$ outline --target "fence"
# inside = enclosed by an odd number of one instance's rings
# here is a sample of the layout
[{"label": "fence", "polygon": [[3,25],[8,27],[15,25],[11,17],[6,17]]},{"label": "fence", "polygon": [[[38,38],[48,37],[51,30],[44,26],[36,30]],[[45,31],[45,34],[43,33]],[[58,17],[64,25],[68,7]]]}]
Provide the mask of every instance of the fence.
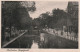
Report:
[{"label": "fence", "polygon": [[69,33],[71,32],[66,32],[59,30],[57,30],[49,28],[50,29],[42,29],[44,30],[50,34],[64,38],[74,41],[78,42],[76,41],[78,41],[78,37],[77,37],[76,33],[73,32]]}]

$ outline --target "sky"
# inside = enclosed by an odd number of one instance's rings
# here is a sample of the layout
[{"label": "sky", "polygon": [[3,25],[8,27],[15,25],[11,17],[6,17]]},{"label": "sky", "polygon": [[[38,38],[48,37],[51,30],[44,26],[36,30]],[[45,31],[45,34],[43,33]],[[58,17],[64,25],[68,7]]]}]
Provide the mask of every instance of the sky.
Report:
[{"label": "sky", "polygon": [[39,14],[46,13],[48,11],[51,13],[53,9],[58,8],[64,10],[66,10],[68,2],[67,1],[63,2],[59,1],[61,2],[57,1],[55,2],[53,1],[35,1],[36,3],[35,7],[36,5],[36,11],[34,12],[30,12],[29,11],[30,17],[34,18],[32,19],[37,18],[41,15]]}]

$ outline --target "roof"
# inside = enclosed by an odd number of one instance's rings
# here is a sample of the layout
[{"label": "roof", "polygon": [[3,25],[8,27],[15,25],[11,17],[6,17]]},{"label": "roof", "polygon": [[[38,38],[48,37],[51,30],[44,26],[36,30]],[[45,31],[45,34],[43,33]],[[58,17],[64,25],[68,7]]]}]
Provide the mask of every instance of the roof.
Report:
[{"label": "roof", "polygon": [[78,2],[72,2],[73,5],[78,5]]},{"label": "roof", "polygon": [[78,5],[78,2],[68,2],[68,5]]}]

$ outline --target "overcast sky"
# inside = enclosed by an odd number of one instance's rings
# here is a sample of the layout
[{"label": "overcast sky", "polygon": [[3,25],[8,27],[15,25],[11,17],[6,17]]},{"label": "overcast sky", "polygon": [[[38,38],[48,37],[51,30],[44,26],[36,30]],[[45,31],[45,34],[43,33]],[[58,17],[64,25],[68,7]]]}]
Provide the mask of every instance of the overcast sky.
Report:
[{"label": "overcast sky", "polygon": [[68,2],[60,2],[56,1],[58,2],[50,1],[36,1],[36,11],[32,13],[31,12],[29,13],[32,18],[36,18],[39,17],[40,14],[44,13],[48,12],[46,11],[52,12],[53,9],[58,8],[65,10],[66,10]]}]

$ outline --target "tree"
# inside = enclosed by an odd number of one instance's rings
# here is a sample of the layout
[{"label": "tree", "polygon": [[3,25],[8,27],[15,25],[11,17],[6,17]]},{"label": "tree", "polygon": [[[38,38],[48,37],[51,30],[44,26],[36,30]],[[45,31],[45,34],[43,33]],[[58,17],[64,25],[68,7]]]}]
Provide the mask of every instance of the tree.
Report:
[{"label": "tree", "polygon": [[[61,19],[65,19],[66,20],[70,18],[70,15],[66,12],[60,9],[54,9],[53,11],[52,9],[53,16],[53,20],[55,28],[57,25],[58,27],[58,21],[59,23]],[[64,22],[63,23],[68,23],[66,22],[68,21]],[[66,24],[66,25],[67,25],[68,24]]]},{"label": "tree", "polygon": [[[5,32],[5,29],[6,27],[9,27],[11,32],[11,27],[14,26],[15,28],[17,28],[17,29],[28,29],[26,27],[30,27],[32,19],[30,18],[28,11],[31,11],[34,12],[36,10],[36,7],[35,7],[35,2],[32,1],[30,1],[34,3],[28,3],[29,4],[24,6],[21,3],[23,2],[25,4],[24,2],[26,1],[2,1],[2,31],[4,33]],[[31,5],[31,7],[28,6],[30,4]],[[26,3],[29,2],[28,0]],[[26,6],[27,6],[27,7]],[[30,10],[29,10],[30,9]],[[10,35],[11,35],[11,34]]]},{"label": "tree", "polygon": [[11,36],[11,32],[10,33],[11,30],[11,26],[12,26],[14,21],[13,18],[13,12],[16,6],[17,7],[19,4],[19,2],[16,2],[12,1],[14,2],[8,1],[10,2],[6,1],[2,1],[2,26],[3,24],[2,29],[3,33],[2,33],[4,37],[4,34],[6,27],[9,27],[10,29],[9,31]]},{"label": "tree", "polygon": [[[48,24],[51,16],[47,13],[42,13],[39,17],[39,18],[34,19],[36,24],[38,24],[40,27],[45,28],[46,24],[48,26],[50,25]],[[36,23],[36,21],[37,21],[37,22]]]},{"label": "tree", "polygon": [[[7,21],[6,23],[4,22],[5,24],[7,24],[8,26],[11,26],[14,25],[14,24],[17,25],[17,24],[20,24],[21,25],[21,24],[25,24],[26,23],[26,20],[28,22],[29,20],[31,20],[30,16],[29,16],[28,11],[35,11],[37,9],[35,8],[35,2],[34,1],[26,1],[25,3],[24,1],[3,1],[4,3],[2,5],[3,8],[2,8],[2,13],[3,15],[2,16],[3,18],[6,18],[6,20],[5,21]],[[28,2],[30,2],[28,3]],[[22,3],[24,3],[22,4]],[[26,4],[27,3],[27,5]],[[31,9],[29,10],[29,9]],[[22,19],[20,20],[20,19]],[[23,19],[25,19],[23,20]],[[31,2],[32,2],[32,3]],[[25,5],[25,6],[24,5]],[[35,8],[35,9],[34,8]],[[23,14],[22,14],[23,13]],[[24,21],[25,20],[25,21]],[[5,26],[6,26],[6,25]]]},{"label": "tree", "polygon": [[21,1],[20,4],[26,8],[27,8],[27,12],[28,11],[34,12],[36,10],[35,3],[34,1]]}]

